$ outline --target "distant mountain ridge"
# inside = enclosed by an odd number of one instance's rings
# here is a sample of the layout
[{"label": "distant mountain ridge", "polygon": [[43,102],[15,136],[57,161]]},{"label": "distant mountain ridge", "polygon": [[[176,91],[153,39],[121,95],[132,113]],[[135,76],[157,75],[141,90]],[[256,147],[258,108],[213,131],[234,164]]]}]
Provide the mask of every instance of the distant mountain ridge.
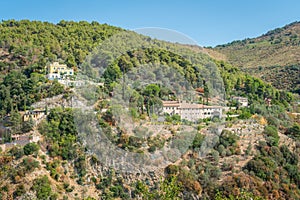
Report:
[{"label": "distant mountain ridge", "polygon": [[[298,74],[300,74],[299,68],[300,64],[300,22],[294,22],[281,28],[277,28],[266,33],[256,38],[247,39],[236,41],[223,45],[219,45],[212,49],[218,53],[223,54],[223,58],[230,63],[253,75],[257,75],[280,89],[287,89],[291,91],[299,93],[300,83],[300,79]],[[294,77],[293,84],[284,77]],[[274,68],[279,68],[279,70],[274,70]]]},{"label": "distant mountain ridge", "polygon": [[268,32],[256,38],[234,41],[230,43],[222,45],[218,45],[213,49],[223,54],[224,54],[229,62],[237,66],[249,68],[254,68],[260,66],[283,66],[296,64],[300,64],[300,22],[295,22],[280,28],[278,28]]}]

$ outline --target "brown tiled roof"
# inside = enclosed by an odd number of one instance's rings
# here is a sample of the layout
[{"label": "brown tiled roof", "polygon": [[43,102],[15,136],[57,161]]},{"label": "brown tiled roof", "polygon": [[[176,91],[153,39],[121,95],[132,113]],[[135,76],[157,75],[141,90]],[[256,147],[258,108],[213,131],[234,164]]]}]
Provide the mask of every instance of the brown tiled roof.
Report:
[{"label": "brown tiled roof", "polygon": [[189,108],[198,109],[196,108],[200,109],[203,108],[201,109],[217,108],[222,108],[222,106],[209,106],[201,104],[192,103],[184,102],[179,103],[179,101],[163,101],[163,106],[166,107],[177,107],[185,109]]},{"label": "brown tiled roof", "polygon": [[203,108],[203,106],[204,105],[200,104],[189,103],[184,102],[180,104],[180,108],[195,108],[195,109],[199,108]]},{"label": "brown tiled roof", "polygon": [[163,101],[163,106],[166,107],[179,107],[180,105],[179,101]]},{"label": "brown tiled roof", "polygon": [[200,93],[204,93],[204,88],[196,88],[195,91]]}]

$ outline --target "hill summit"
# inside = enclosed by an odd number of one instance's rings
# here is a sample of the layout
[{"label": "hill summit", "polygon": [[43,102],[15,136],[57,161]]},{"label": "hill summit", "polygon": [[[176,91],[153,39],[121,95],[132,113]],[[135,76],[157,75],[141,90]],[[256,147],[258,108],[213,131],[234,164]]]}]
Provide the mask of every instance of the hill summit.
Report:
[{"label": "hill summit", "polygon": [[295,92],[299,92],[300,53],[300,22],[294,22],[281,28],[277,28],[266,33],[256,38],[234,41],[230,43],[216,46],[214,50],[224,55],[225,59],[226,60],[235,66],[239,67],[244,71],[248,72],[253,75],[258,74],[266,81],[271,83],[276,87],[280,89],[287,89]]}]

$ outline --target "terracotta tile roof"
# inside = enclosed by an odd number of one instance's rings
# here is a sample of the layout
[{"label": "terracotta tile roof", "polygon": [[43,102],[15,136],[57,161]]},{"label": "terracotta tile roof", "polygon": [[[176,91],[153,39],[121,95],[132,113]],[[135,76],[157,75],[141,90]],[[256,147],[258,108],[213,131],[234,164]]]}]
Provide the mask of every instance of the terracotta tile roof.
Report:
[{"label": "terracotta tile roof", "polygon": [[179,101],[163,101],[163,106],[166,107],[179,107],[180,105]]},{"label": "terracotta tile roof", "polygon": [[208,106],[206,105],[193,103],[183,102],[180,103],[179,101],[163,101],[163,106],[166,107],[178,107],[184,109],[190,108],[197,109],[207,109],[212,108],[210,109],[215,108],[222,108],[222,106]]},{"label": "terracotta tile roof", "polygon": [[196,88],[195,91],[200,93],[204,93],[204,88]]},{"label": "terracotta tile roof", "polygon": [[184,102],[180,104],[180,108],[186,109],[187,108],[191,108],[198,109],[203,108],[203,105],[202,104],[188,103]]}]

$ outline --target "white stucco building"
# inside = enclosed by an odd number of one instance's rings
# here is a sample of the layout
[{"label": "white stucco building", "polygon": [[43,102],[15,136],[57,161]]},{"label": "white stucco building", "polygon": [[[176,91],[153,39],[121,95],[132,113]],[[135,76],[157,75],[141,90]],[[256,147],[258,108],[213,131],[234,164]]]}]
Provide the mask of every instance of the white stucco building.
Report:
[{"label": "white stucco building", "polygon": [[248,98],[244,97],[236,96],[231,98],[233,99],[232,100],[236,101],[239,105],[241,107],[247,107],[248,105]]},{"label": "white stucco building", "polygon": [[189,121],[197,121],[198,119],[202,119],[216,117],[221,118],[222,114],[222,106],[209,106],[201,104],[191,103],[186,102],[182,101],[163,101],[163,112],[168,114],[171,115],[177,114],[181,116],[181,119],[185,119]]}]

